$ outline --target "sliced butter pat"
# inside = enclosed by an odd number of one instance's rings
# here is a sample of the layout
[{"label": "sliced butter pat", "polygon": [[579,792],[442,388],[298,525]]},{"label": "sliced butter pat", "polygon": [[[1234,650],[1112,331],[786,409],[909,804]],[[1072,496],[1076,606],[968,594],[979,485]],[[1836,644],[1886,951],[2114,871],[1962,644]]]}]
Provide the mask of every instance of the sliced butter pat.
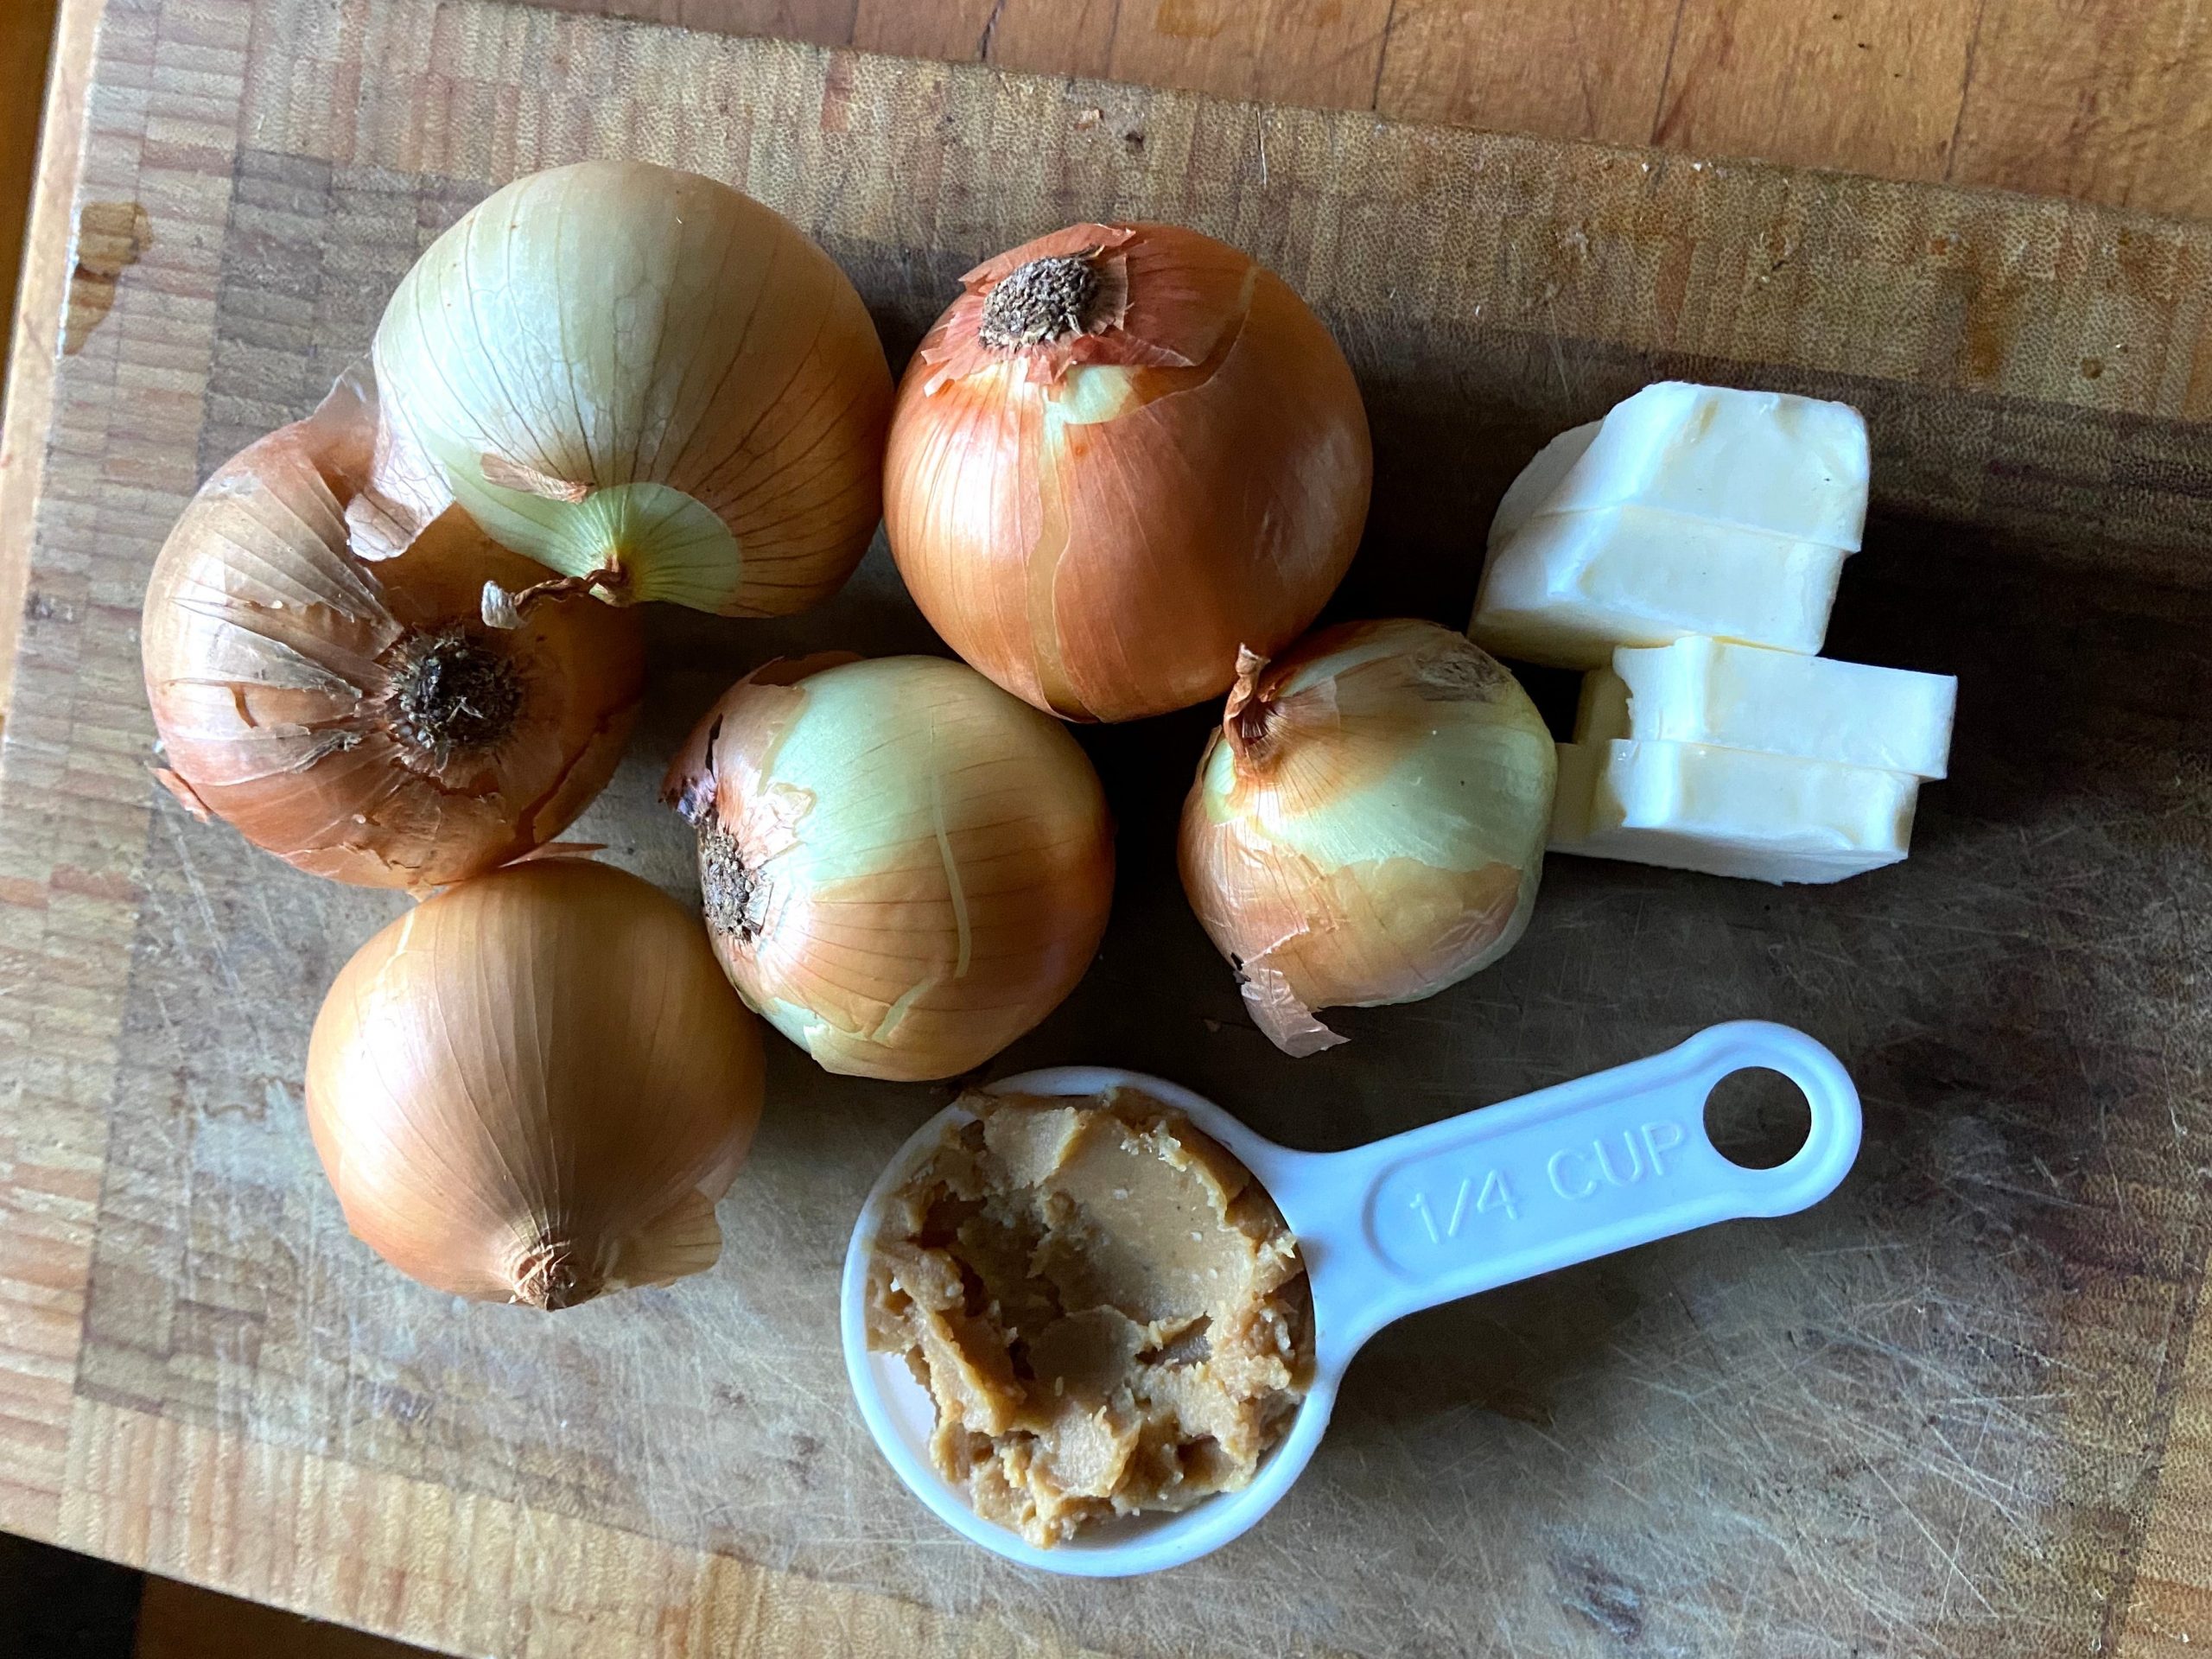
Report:
[{"label": "sliced butter pat", "polygon": [[[1665,382],[1649,386],[1614,407],[1528,516],[1579,513],[1628,506],[1657,509],[1780,537],[1856,551],[1861,542],[1870,476],[1869,443],[1864,417],[1848,404],[1779,393]],[[1556,469],[1560,440],[1537,458]],[[1523,499],[1535,496],[1541,480],[1532,480]]]},{"label": "sliced butter pat", "polygon": [[1555,808],[1552,850],[1770,882],[1828,883],[1897,861],[1907,855],[1919,780],[1900,773],[1702,745],[1617,740],[1600,746],[1560,745],[1560,779],[1590,779],[1587,815],[1578,823],[1574,807]]},{"label": "sliced butter pat", "polygon": [[1618,645],[1661,645],[1690,634],[1713,635],[1810,655],[1821,649],[1846,553],[1840,549],[1639,507],[1619,507],[1600,512],[1536,517],[1491,553],[1468,632],[1476,643],[1500,655],[1553,665],[1587,669],[1607,665]]},{"label": "sliced butter pat", "polygon": [[1596,436],[1601,423],[1592,422],[1563,432],[1548,442],[1509,486],[1494,513],[1486,544],[1495,548],[1547,507],[1549,499]]},{"label": "sliced butter pat", "polygon": [[1582,678],[1573,741],[1579,746],[1596,746],[1632,735],[1630,688],[1613,670],[1602,668],[1586,672]]},{"label": "sliced butter pat", "polygon": [[1782,652],[1707,638],[1687,638],[1662,648],[1620,650],[1614,654],[1612,672],[1588,676],[1583,696],[1588,721],[1577,722],[1577,741],[1623,737],[1751,750],[1940,779],[1946,775],[1957,689],[1956,678]]}]

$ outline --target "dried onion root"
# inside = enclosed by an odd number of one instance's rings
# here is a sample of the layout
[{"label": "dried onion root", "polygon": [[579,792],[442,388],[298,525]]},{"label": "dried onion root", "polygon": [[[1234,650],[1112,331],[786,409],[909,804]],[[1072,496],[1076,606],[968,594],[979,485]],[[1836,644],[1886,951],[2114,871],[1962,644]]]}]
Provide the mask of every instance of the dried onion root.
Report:
[{"label": "dried onion root", "polygon": [[839,657],[775,663],[739,682],[703,719],[670,771],[665,796],[697,829],[707,919],[717,954],[747,1003],[830,1071],[904,1080],[948,1077],[979,1065],[1042,1020],[1071,990],[1095,955],[1110,909],[1113,831],[1096,772],[1067,730],[955,662],[918,656],[862,661]]},{"label": "dried onion root", "polygon": [[713,1265],[721,1242],[713,1210],[747,1152],[762,1103],[763,1061],[758,1026],[729,989],[695,917],[637,876],[580,859],[548,856],[499,871],[432,897],[371,938],[345,967],[325,999],[310,1040],[306,1100],[315,1143],[353,1231],[396,1268],[432,1287],[468,1297],[560,1309],[620,1287],[665,1282]]},{"label": "dried onion root", "polygon": [[1288,285],[1239,250],[1176,226],[1081,224],[1039,238],[979,265],[919,347],[899,389],[886,467],[886,523],[893,553],[916,603],[951,646],[990,679],[1037,707],[1074,721],[1121,721],[1170,711],[1222,694],[1231,683],[1240,646],[1270,653],[1292,643],[1319,611],[1354,557],[1369,502],[1372,461],[1365,413],[1348,365],[1327,330]]},{"label": "dried onion root", "polygon": [[1268,1037],[1291,1055],[1310,1054],[1344,1040],[1315,1018],[1321,1007],[1401,1003],[1422,999],[1497,961],[1521,938],[1535,901],[1556,775],[1555,750],[1542,720],[1511,673],[1455,632],[1421,620],[1351,622],[1315,633],[1272,664],[1249,653],[1184,809],[1179,844],[1185,889],[1208,935],[1236,969],[1249,1012]]},{"label": "dried onion root", "polygon": [[346,514],[369,467],[374,394],[349,377],[315,415],[257,442],[211,477],[187,508],[156,560],[143,605],[142,652],[148,696],[168,760],[162,779],[196,815],[222,817],[252,842],[303,869],[353,884],[419,889],[480,874],[555,837],[603,786],[617,766],[643,690],[643,653],[634,618],[575,597],[546,596],[505,629],[486,626],[480,612],[486,583],[524,588],[543,573],[492,542],[457,511],[438,517],[402,557],[370,563],[357,554]]}]

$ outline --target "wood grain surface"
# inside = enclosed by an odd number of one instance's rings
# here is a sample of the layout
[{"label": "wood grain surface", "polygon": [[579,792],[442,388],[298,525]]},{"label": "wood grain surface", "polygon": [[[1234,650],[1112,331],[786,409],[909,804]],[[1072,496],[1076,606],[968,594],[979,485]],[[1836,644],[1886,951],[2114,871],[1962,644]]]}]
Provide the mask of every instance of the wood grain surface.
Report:
[{"label": "wood grain surface", "polygon": [[561,8],[1052,73],[1106,76],[1233,97],[1379,112],[1395,118],[1865,172],[1889,178],[2009,188],[2187,216],[2212,214],[2212,11],[2196,0],[552,0]]},{"label": "wood grain surface", "polygon": [[[1891,178],[1989,185],[2191,216],[2212,213],[2212,25],[2198,0],[1856,0],[1837,10],[1827,0],[549,0],[563,9],[1054,74],[1104,76],[1281,103],[1376,111],[1395,118],[1860,171]],[[59,302],[48,266],[60,253],[52,214],[24,240],[49,35],[55,37],[54,96],[67,102],[89,60],[89,17],[104,0],[13,0],[0,21],[0,294],[10,291],[17,248],[29,249],[16,331],[41,340]],[[8,512],[31,493],[9,488],[0,449],[0,661],[10,661],[25,535]],[[50,181],[68,177],[70,121],[63,121],[64,150],[45,169]],[[44,360],[37,349],[10,355],[35,378]]]},{"label": "wood grain surface", "polygon": [[[99,34],[73,218],[105,269],[33,417],[48,435],[0,803],[0,1525],[287,1607],[456,1651],[531,1655],[1237,1653],[2181,1654],[2212,1637],[2212,1343],[2192,1342],[2205,1268],[2212,743],[2200,714],[2212,671],[2212,228],[2091,208],[1015,76],[450,0],[114,0]],[[1560,859],[1527,940],[1500,966],[1426,1005],[1348,1015],[1348,1047],[1292,1063],[1253,1033],[1173,885],[1170,830],[1205,715],[1084,734],[1123,825],[1117,918],[1085,987],[996,1069],[1090,1058],[1175,1076],[1292,1144],[1335,1147],[1662,1047],[1713,1019],[1764,1015],[1804,1026],[1845,1056],[1866,1097],[1866,1152],[1837,1198],[1808,1216],[1697,1235],[1407,1321],[1363,1356],[1300,1489],[1250,1537],[1185,1571],[1109,1587],[1024,1575],[953,1539],[895,1484],[848,1405],[833,1294],[846,1230],[875,1168],[945,1092],[829,1080],[779,1045],[760,1145],[721,1210],[728,1246],[710,1274],[550,1317],[452,1302],[402,1281],[347,1236],[300,1120],[301,1057],[320,988],[400,902],[299,877],[179,812],[152,784],[134,627],[152,554],[194,486],[245,440],[305,410],[365,342],[384,296],[422,245],[500,178],[588,154],[645,155],[728,177],[792,215],[847,265],[900,357],[976,258],[1076,215],[1176,218],[1251,247],[1317,304],[1359,372],[1377,436],[1376,519],[1338,612],[1465,617],[1495,497],[1541,440],[1657,375],[1685,374],[1850,397],[1873,422],[1878,512],[1830,636],[1837,653],[1963,677],[1955,776],[1928,791],[1911,862],[1840,887],[1785,891]],[[658,682],[630,760],[577,830],[675,892],[691,890],[680,826],[647,803],[666,749],[731,676],[786,648],[930,646],[880,550],[832,607],[785,625],[654,615]]]}]

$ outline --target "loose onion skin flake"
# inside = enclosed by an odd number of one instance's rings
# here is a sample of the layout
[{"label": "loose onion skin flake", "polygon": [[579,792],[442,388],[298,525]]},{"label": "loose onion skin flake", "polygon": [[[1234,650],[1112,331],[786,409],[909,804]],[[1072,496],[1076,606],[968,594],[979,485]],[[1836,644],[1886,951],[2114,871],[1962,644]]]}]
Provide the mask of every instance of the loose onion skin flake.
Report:
[{"label": "loose onion skin flake", "polygon": [[366,475],[376,417],[372,391],[349,377],[315,415],[258,441],[213,475],[188,507],[157,559],[143,603],[142,652],[148,696],[168,760],[162,779],[199,816],[220,816],[252,842],[305,870],[356,885],[423,889],[481,873],[554,838],[606,784],[620,760],[643,689],[643,654],[635,620],[576,595],[529,601],[514,628],[489,628],[479,614],[486,582],[524,588],[543,574],[454,511],[439,516],[402,557],[371,563],[358,555],[346,516]]},{"label": "loose onion skin flake", "polygon": [[781,616],[816,605],[840,588],[865,552],[880,514],[880,467],[893,388],[881,344],[866,308],[841,270],[796,226],[720,181],[641,162],[593,161],[528,175],[503,188],[441,235],[400,284],[378,327],[373,357],[390,416],[378,460],[378,496],[359,515],[394,549],[450,500],[457,500],[499,542],[616,602],[664,600],[725,615]]},{"label": "loose onion skin flake", "polygon": [[1109,912],[1114,863],[1112,827],[1096,773],[1068,731],[954,661],[918,656],[864,660],[840,655],[772,663],[736,683],[702,720],[669,772],[664,795],[697,830],[706,916],[716,953],[747,1002],[830,1071],[902,1081],[947,1077],[978,1066],[1043,1020],[1071,990],[1094,957]]},{"label": "loose onion skin flake", "polygon": [[1424,998],[1498,960],[1521,938],[1536,897],[1556,776],[1555,749],[1540,715],[1510,673],[1459,634],[1430,622],[1399,620],[1346,624],[1314,633],[1273,664],[1247,653],[1221,725],[1209,741],[1182,816],[1179,851],[1185,892],[1208,935],[1236,969],[1252,1019],[1287,1053],[1307,1055],[1344,1040],[1314,1017],[1321,1007],[1402,1003]]},{"label": "loose onion skin flake", "polygon": [[1352,374],[1327,330],[1289,287],[1238,249],[1173,226],[1078,224],[980,264],[918,350],[900,386],[886,468],[886,521],[892,550],[910,592],[938,632],[975,668],[1034,706],[1074,721],[1120,721],[1166,712],[1223,694],[1233,681],[1238,648],[1280,651],[1309,625],[1351,564],[1365,518],[1372,474],[1368,423]]},{"label": "loose onion skin flake", "polygon": [[651,885],[620,870],[573,858],[548,856],[499,871],[432,897],[371,938],[347,964],[326,997],[309,1044],[306,1106],[315,1147],[354,1234],[410,1277],[450,1294],[557,1310],[623,1286],[663,1283],[713,1265],[721,1243],[713,1207],[745,1159],[761,1107],[764,1065],[758,1024],[729,990],[695,917]]}]

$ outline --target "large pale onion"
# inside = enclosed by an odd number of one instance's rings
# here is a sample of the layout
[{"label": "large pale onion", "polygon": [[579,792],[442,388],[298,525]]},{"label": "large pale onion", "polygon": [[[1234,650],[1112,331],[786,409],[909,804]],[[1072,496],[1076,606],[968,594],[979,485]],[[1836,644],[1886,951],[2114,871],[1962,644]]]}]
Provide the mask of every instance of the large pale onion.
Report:
[{"label": "large pale onion", "polygon": [[1319,1008],[1410,1002],[1459,982],[1504,955],[1522,937],[1536,895],[1557,769],[1554,746],[1541,718],[1511,674],[1457,632],[1422,620],[1351,622],[1315,633],[1273,664],[1249,654],[1184,808],[1179,853],[1185,891],[1208,935],[1236,969],[1251,1017],[1287,1053],[1306,1055],[1344,1040],[1314,1017]]},{"label": "large pale onion", "polygon": [[507,868],[435,895],[376,934],[348,963],[327,995],[309,1042],[306,1106],[315,1147],[353,1233],[402,1272],[435,1288],[468,1297],[560,1309],[618,1287],[662,1283],[713,1265],[721,1244],[713,1208],[744,1160],[761,1109],[763,1059],[758,1025],[729,991],[695,917],[639,877],[579,859],[545,857]]},{"label": "large pale onion", "polygon": [[722,182],[643,162],[589,162],[530,175],[503,188],[442,234],[402,282],[378,325],[373,350],[391,418],[378,479],[404,543],[405,530],[451,494],[505,544],[620,601],[665,600],[727,615],[779,615],[803,609],[836,591],[864,553],[880,515],[880,471],[892,385],[879,337],[854,287],[826,254],[780,215]]},{"label": "large pale onion", "polygon": [[605,785],[618,763],[641,694],[644,659],[635,619],[575,596],[530,601],[515,628],[488,628],[478,614],[486,582],[519,588],[542,574],[451,510],[435,519],[403,556],[369,563],[358,556],[345,515],[368,467],[375,410],[362,383],[349,378],[315,416],[256,442],[212,476],[184,512],[156,560],[143,604],[142,654],[148,696],[168,760],[163,779],[197,815],[219,815],[256,844],[306,870],[359,885],[423,888],[476,874],[528,852],[557,834]]},{"label": "large pale onion", "polygon": [[1109,913],[1114,862],[1110,820],[1096,772],[1067,731],[954,661],[918,656],[861,661],[842,657],[775,663],[738,683],[704,718],[669,772],[667,797],[697,829],[706,915],[716,952],[747,1002],[830,1071],[904,1081],[947,1077],[979,1065],[1037,1024],[1071,991],[1096,953]]},{"label": "large pale onion", "polygon": [[1071,719],[1116,721],[1161,713],[1220,695],[1232,683],[1238,648],[1279,651],[1309,625],[1351,564],[1362,531],[1372,477],[1368,423],[1350,370],[1330,334],[1291,289],[1241,251],[1176,226],[1081,224],[1038,239],[980,265],[919,347],[900,387],[886,469],[886,520],[893,556],[917,604],[954,649],[996,683],[1038,707]]}]

